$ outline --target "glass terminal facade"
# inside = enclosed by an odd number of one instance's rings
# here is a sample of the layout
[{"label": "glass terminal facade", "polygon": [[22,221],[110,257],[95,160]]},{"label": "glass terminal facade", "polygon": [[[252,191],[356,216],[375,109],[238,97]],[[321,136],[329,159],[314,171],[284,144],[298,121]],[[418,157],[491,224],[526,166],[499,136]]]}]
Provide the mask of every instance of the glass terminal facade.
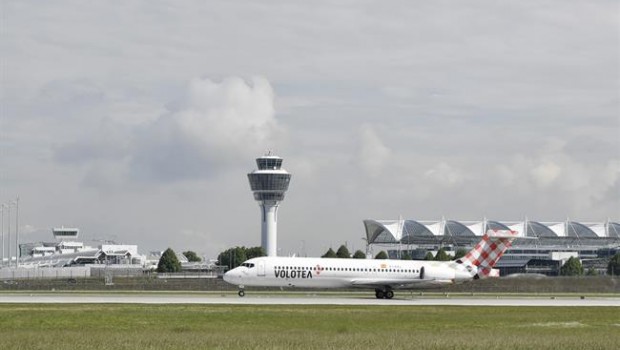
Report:
[{"label": "glass terminal facade", "polygon": [[607,222],[578,222],[574,221],[554,222],[542,222],[527,220],[502,222],[490,220],[472,221],[441,220],[433,221],[405,220],[364,220],[368,250],[373,246],[384,246],[391,258],[398,258],[401,252],[406,251],[415,259],[423,259],[428,251],[435,252],[441,247],[452,253],[459,248],[470,249],[480,241],[482,235],[488,230],[511,230],[519,232],[517,238],[496,266],[503,272],[528,272],[527,264],[530,260],[542,261],[562,259],[571,254],[578,256],[584,264],[603,270],[608,257],[620,251],[620,223],[608,220]]}]

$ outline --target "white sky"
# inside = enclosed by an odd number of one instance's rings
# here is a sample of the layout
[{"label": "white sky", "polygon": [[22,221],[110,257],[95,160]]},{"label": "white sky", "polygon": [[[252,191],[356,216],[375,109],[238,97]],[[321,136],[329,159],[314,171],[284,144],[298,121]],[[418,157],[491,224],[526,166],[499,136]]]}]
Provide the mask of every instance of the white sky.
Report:
[{"label": "white sky", "polygon": [[255,168],[254,159],[269,148],[284,158],[284,167],[293,174],[290,190],[279,211],[279,254],[304,253],[316,256],[347,241],[350,249],[363,249],[363,219],[409,219],[506,220],[558,220],[603,221],[620,219],[620,4],[616,1],[346,1],[342,2],[246,1],[1,1],[0,203],[20,195],[20,221],[23,240],[51,240],[51,226],[77,226],[85,239],[110,239],[139,246],[140,250],[191,249],[211,257],[233,245],[260,245],[260,214],[249,190],[246,174]]}]

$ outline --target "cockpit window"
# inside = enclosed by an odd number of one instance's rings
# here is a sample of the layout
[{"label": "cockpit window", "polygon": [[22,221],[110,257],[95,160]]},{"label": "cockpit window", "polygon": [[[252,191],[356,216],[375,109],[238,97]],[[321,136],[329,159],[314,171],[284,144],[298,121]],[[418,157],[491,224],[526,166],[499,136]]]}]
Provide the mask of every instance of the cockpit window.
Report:
[{"label": "cockpit window", "polygon": [[252,268],[256,265],[252,263],[242,263],[241,266],[243,266],[247,268]]}]

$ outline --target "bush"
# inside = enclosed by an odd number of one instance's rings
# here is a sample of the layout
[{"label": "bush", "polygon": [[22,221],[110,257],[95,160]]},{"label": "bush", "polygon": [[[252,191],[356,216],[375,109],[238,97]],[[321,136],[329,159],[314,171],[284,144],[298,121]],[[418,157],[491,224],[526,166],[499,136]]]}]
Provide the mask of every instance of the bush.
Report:
[{"label": "bush", "polygon": [[584,271],[583,267],[579,259],[574,257],[570,257],[560,269],[560,275],[565,276],[576,276],[583,275]]},{"label": "bush", "polygon": [[366,258],[366,254],[360,250],[356,250],[354,254],[353,253],[353,258],[358,259],[364,259]]},{"label": "bush", "polygon": [[608,275],[613,275],[620,276],[620,253],[616,253],[611,259],[608,264],[607,271]]},{"label": "bush", "polygon": [[258,246],[259,247],[252,247],[248,248],[242,247],[245,251],[246,258],[247,260],[258,257],[265,256],[267,255],[265,251],[262,247]]},{"label": "bush", "polygon": [[425,256],[424,260],[430,261],[434,260],[434,254],[433,256],[432,252],[427,252],[427,254]]},{"label": "bush", "polygon": [[401,254],[401,260],[412,260],[412,258],[410,254],[408,254],[410,253],[406,251]]},{"label": "bush", "polygon": [[337,254],[334,252],[332,248],[329,248],[327,252],[323,255],[320,257],[325,258],[337,258]]},{"label": "bush", "polygon": [[467,250],[463,248],[458,248],[455,253],[454,260],[460,259],[461,258],[465,256],[468,252]]},{"label": "bush", "polygon": [[245,261],[256,257],[265,256],[266,254],[262,247],[249,247],[251,248],[241,247],[237,246],[237,247],[227,249],[219,254],[217,259],[220,266],[226,266],[232,269],[238,266]]},{"label": "bush", "polygon": [[169,247],[162,255],[158,263],[157,271],[162,273],[179,272],[181,269],[181,265],[174,251]]},{"label": "bush", "polygon": [[339,258],[349,258],[351,257],[350,253],[345,245],[341,245],[338,250],[337,249],[336,256]]},{"label": "bush", "polygon": [[434,258],[434,260],[439,261],[450,261],[451,259],[451,258],[446,252],[443,248],[440,248]]},{"label": "bush", "polygon": [[386,252],[384,251],[380,251],[375,257],[375,259],[388,259],[388,256]]},{"label": "bush", "polygon": [[183,254],[187,259],[190,262],[200,262],[203,260],[193,251],[187,251],[183,252]]}]

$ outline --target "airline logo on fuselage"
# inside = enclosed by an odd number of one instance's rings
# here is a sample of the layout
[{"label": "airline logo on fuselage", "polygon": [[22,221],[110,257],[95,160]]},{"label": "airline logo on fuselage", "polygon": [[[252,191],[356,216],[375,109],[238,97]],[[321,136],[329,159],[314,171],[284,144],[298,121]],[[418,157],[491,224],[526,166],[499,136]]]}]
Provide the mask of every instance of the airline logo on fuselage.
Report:
[{"label": "airline logo on fuselage", "polygon": [[279,269],[274,270],[274,272],[275,278],[296,279],[311,279],[313,278],[312,271],[308,270],[295,269],[289,270]]}]

